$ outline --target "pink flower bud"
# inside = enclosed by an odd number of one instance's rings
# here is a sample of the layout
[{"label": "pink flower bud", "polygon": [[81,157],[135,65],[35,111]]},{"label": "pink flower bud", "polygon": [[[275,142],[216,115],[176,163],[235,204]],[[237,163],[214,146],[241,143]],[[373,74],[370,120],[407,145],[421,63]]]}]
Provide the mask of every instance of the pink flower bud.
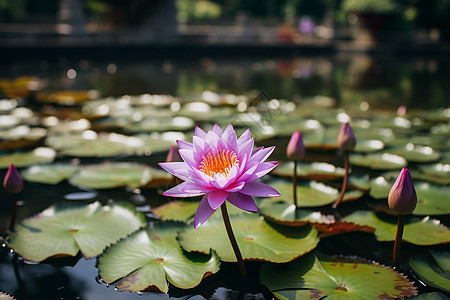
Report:
[{"label": "pink flower bud", "polygon": [[417,197],[416,193],[411,177],[409,170],[403,167],[396,181],[392,187],[389,194],[388,199],[388,204],[391,209],[397,214],[402,215],[407,215],[413,212],[416,206],[417,202]]},{"label": "pink flower bud", "polygon": [[20,174],[14,166],[15,165],[11,164],[7,172],[3,182],[3,185],[6,192],[14,194],[15,193],[19,193],[23,188],[23,180]]},{"label": "pink flower bud", "polygon": [[178,147],[174,145],[172,145],[170,149],[166,158],[166,162],[181,162],[183,161],[178,151]]},{"label": "pink flower bud", "polygon": [[356,139],[352,129],[347,121],[342,126],[340,132],[338,136],[338,143],[339,147],[343,150],[350,151],[354,149],[356,144]]},{"label": "pink flower bud", "polygon": [[287,146],[286,151],[287,157],[291,160],[295,160],[295,161],[303,159],[305,155],[305,149],[302,138],[301,134],[299,131],[295,131],[292,135]]}]

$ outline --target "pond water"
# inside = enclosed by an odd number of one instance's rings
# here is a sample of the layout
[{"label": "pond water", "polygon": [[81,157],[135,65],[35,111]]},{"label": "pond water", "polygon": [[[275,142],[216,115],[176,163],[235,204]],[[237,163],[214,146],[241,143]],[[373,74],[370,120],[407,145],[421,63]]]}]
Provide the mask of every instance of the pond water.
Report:
[{"label": "pond water", "polygon": [[[340,108],[359,108],[362,114],[371,109],[393,113],[402,104],[409,110],[433,110],[450,106],[450,57],[425,57],[378,55],[346,53],[331,56],[310,56],[277,58],[201,58],[189,60],[174,59],[161,61],[147,60],[92,61],[88,60],[71,61],[66,59],[6,63],[0,71],[0,78],[12,78],[20,76],[36,76],[46,91],[70,90],[96,90],[101,97],[120,97],[124,95],[155,94],[166,94],[189,98],[200,94],[207,98],[205,91],[236,94],[245,94],[253,90],[269,99],[274,98],[291,100],[300,105],[305,105],[322,95],[327,107]],[[196,289],[185,293],[171,287],[172,296],[154,292],[133,293],[116,290],[114,286],[99,282],[95,258],[86,259],[79,255],[72,259],[53,259],[45,263],[36,264],[14,259],[8,248],[4,246],[0,250],[0,291],[8,292],[20,299],[166,299],[170,298],[191,299],[202,299],[213,294]],[[166,199],[153,189],[109,189],[96,191],[81,189],[64,182],[52,186],[36,183],[26,182],[24,191],[19,194],[18,221],[31,216],[57,202],[66,201],[68,194],[84,193],[86,203],[96,200],[106,204],[109,200],[131,202],[150,217],[148,210],[164,203]],[[388,264],[392,243],[380,243],[362,233],[352,233],[342,237],[337,236],[326,239],[319,245],[321,251],[349,255],[356,254],[371,259],[382,259],[384,264]],[[166,152],[144,156],[123,155],[105,158],[81,158],[82,163],[93,164],[108,160],[113,162],[130,161],[146,164],[156,167],[158,162],[164,161]],[[225,299],[237,297],[232,281],[230,290],[220,277],[214,277],[207,283],[217,287],[212,299]],[[0,232],[5,233],[9,222],[10,196],[0,189]],[[308,160],[329,160],[342,167],[343,161],[335,149],[329,150],[312,150]],[[287,136],[276,136],[260,143],[279,146],[272,160],[283,160],[284,148],[287,142]],[[405,246],[407,253],[424,253],[419,246]],[[29,106],[38,111],[42,106],[34,102]],[[366,243],[362,248],[357,241],[362,237],[366,239]],[[420,292],[434,291],[435,289],[421,286]],[[368,250],[367,245],[378,248],[378,253]],[[448,226],[448,216],[442,216],[441,221]],[[59,157],[58,161],[67,162],[71,157]],[[250,299],[263,297],[259,291]],[[36,91],[28,95],[32,99],[38,95]],[[6,170],[1,169],[0,178],[4,177]],[[322,211],[331,212],[328,206]],[[380,173],[372,170],[371,175]]]}]

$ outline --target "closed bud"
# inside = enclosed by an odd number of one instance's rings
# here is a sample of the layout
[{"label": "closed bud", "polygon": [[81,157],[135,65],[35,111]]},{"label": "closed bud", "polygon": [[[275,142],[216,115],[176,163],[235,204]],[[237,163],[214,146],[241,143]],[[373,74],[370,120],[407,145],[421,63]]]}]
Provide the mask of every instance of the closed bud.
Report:
[{"label": "closed bud", "polygon": [[413,212],[416,206],[417,202],[417,197],[416,193],[411,177],[409,170],[403,167],[397,179],[391,189],[388,198],[388,205],[396,214],[401,215],[407,215]]},{"label": "closed bud", "polygon": [[291,160],[295,160],[295,161],[303,159],[305,155],[305,149],[300,131],[296,131],[292,134],[286,149],[286,153],[287,157]]},{"label": "closed bud", "polygon": [[12,194],[19,193],[23,188],[23,180],[21,176],[13,164],[11,164],[8,170],[4,179],[3,184],[5,191]]},{"label": "closed bud", "polygon": [[178,147],[174,145],[172,145],[170,149],[166,158],[166,162],[181,162],[183,161],[178,151]]},{"label": "closed bud", "polygon": [[350,151],[354,149],[356,145],[356,139],[352,129],[347,121],[342,126],[340,132],[338,136],[338,144],[341,149],[346,151]]}]

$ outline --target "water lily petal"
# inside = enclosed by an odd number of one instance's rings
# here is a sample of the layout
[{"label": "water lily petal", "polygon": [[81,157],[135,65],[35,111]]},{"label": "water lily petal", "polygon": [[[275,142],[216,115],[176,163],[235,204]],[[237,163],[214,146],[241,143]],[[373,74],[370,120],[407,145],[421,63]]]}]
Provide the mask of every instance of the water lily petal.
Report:
[{"label": "water lily petal", "polygon": [[208,218],[212,216],[216,210],[215,210],[211,208],[207,199],[207,195],[205,195],[200,202],[200,203],[195,214],[194,221],[194,228],[196,228],[202,225]]},{"label": "water lily petal", "polygon": [[278,162],[266,162],[262,163],[259,163],[256,168],[252,175],[247,178],[247,181],[251,181],[260,178],[268,173],[274,169],[278,164]]},{"label": "water lily petal", "polygon": [[248,162],[246,168],[247,168],[244,173],[240,176],[239,180],[242,181],[248,181],[248,178],[253,175],[257,168],[259,164],[259,162]]},{"label": "water lily petal", "polygon": [[238,192],[239,191],[244,187],[245,183],[244,181],[239,181],[241,182],[236,182],[232,184],[231,184],[225,189],[224,190],[230,193]]},{"label": "water lily petal", "polygon": [[222,138],[222,139],[230,149],[236,153],[238,153],[237,138],[236,133],[232,125],[230,124],[229,124],[223,133]]},{"label": "water lily petal", "polygon": [[210,147],[209,149],[205,149],[208,153],[212,151],[216,151],[218,149],[217,146],[219,140],[220,142],[220,137],[214,132],[210,130],[211,131],[208,131],[205,141],[206,145],[209,145]]},{"label": "water lily petal", "polygon": [[190,150],[184,149],[180,149],[179,152],[180,155],[185,162],[190,166],[191,166],[195,165],[194,152]]},{"label": "water lily petal", "polygon": [[204,185],[200,185],[197,183],[193,182],[189,181],[191,182],[185,182],[184,186],[182,187],[182,191],[189,195],[187,196],[197,195],[201,195],[209,192],[213,190],[215,190],[212,186]]},{"label": "water lily petal", "polygon": [[250,181],[252,182],[247,182],[240,192],[241,193],[248,195],[259,197],[275,197],[280,196],[280,193],[273,188],[268,185],[265,184],[257,181]]},{"label": "water lily petal", "polygon": [[193,151],[193,147],[192,143],[187,142],[182,140],[178,140],[176,141],[179,148],[180,149],[185,149]]},{"label": "water lily petal", "polygon": [[199,196],[204,194],[204,192],[199,193],[195,193],[189,194],[185,191],[183,189],[187,183],[185,182],[184,182],[168,190],[163,193],[164,196],[173,197],[190,197]]},{"label": "water lily petal", "polygon": [[224,177],[221,173],[217,173],[213,176],[215,177],[209,182],[216,188],[219,189],[223,189],[227,187],[230,183],[225,176]]},{"label": "water lily petal", "polygon": [[250,161],[257,161],[262,162],[266,160],[271,154],[274,151],[275,147],[275,146],[271,146],[273,147],[265,148],[261,148],[257,151],[253,153],[250,159]]},{"label": "water lily petal", "polygon": [[238,144],[238,153],[239,157],[242,157],[242,155],[246,155],[249,157],[251,156],[254,144],[254,140],[253,138],[246,141],[241,144]]},{"label": "water lily petal", "polygon": [[165,170],[177,177],[185,181],[189,179],[189,166],[184,162],[168,162],[166,163],[159,163],[158,165]]},{"label": "water lily petal", "polygon": [[220,190],[216,190],[209,192],[207,195],[208,202],[211,208],[215,210],[221,206],[226,199],[229,194],[230,193]]},{"label": "water lily petal", "polygon": [[195,135],[203,139],[207,138],[206,137],[206,132],[201,129],[200,127],[196,126],[195,129]]},{"label": "water lily petal", "polygon": [[227,198],[228,201],[235,206],[241,209],[252,212],[256,212],[259,210],[258,209],[254,200],[251,196],[237,192],[235,193],[230,193]]},{"label": "water lily petal", "polygon": [[248,130],[244,131],[238,139],[237,142],[238,145],[240,145],[246,141],[250,139],[251,139],[251,131],[250,129],[246,129]]},{"label": "water lily petal", "polygon": [[219,125],[215,124],[212,129],[212,131],[218,135],[219,137],[223,135],[223,132]]}]

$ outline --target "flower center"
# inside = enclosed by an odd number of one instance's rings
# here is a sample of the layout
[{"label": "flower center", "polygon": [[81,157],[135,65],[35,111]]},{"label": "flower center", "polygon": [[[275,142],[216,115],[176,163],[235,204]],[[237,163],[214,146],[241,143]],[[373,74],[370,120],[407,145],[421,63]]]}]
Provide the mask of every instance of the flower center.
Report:
[{"label": "flower center", "polygon": [[216,173],[221,173],[225,177],[227,176],[233,166],[235,165],[239,166],[239,161],[235,152],[228,150],[218,150],[215,152],[211,152],[206,155],[202,157],[202,160],[199,166],[199,170],[211,177],[214,177]]}]

